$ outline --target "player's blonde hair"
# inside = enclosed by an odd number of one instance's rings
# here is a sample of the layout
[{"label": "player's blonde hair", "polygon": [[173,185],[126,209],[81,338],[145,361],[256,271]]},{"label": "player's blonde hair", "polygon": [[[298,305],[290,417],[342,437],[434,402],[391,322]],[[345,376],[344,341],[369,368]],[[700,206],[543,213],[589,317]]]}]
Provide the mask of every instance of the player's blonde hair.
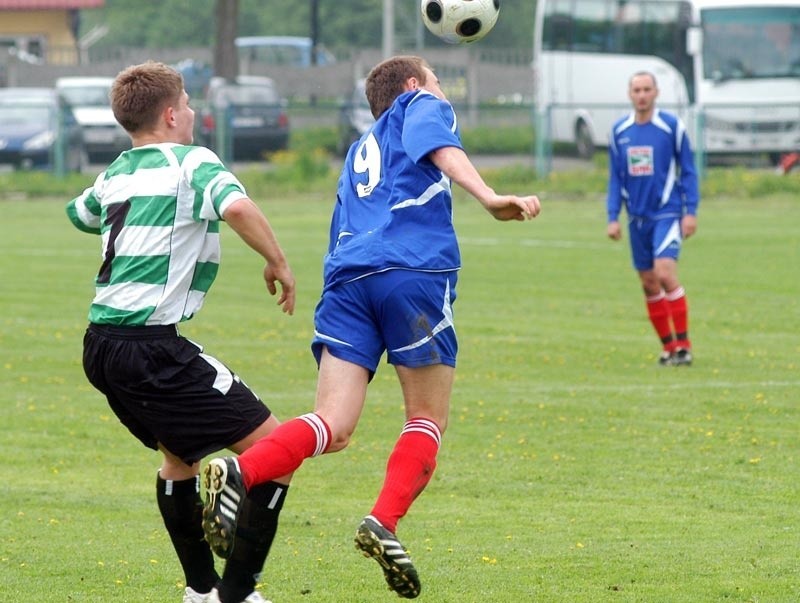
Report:
[{"label": "player's blonde hair", "polygon": [[148,61],[141,64],[129,66],[117,75],[112,85],[110,93],[111,106],[116,119],[127,131],[133,133],[151,128],[156,124],[160,114],[166,106],[177,103],[185,87],[181,74],[171,67],[159,62]]},{"label": "player's blonde hair", "polygon": [[419,56],[401,55],[383,61],[374,67],[367,76],[365,89],[371,112],[376,119],[388,109],[397,97],[404,92],[404,87],[408,79],[412,77],[416,78],[421,84],[425,84],[426,76],[425,68],[429,66],[427,62]]}]

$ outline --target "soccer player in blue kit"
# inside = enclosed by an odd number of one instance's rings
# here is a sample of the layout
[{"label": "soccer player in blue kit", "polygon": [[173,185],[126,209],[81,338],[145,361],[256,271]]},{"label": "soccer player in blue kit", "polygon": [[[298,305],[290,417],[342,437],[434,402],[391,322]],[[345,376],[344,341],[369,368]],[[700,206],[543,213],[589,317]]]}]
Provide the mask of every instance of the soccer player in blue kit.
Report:
[{"label": "soccer player in blue kit", "polygon": [[607,235],[615,241],[622,237],[619,215],[624,201],[629,223],[628,229],[634,267],[638,272],[644,292],[649,319],[661,340],[663,348],[658,362],[664,366],[689,365],[692,361],[691,344],[688,333],[688,309],[685,292],[678,279],[677,263],[683,240],[695,234],[699,195],[693,153],[682,121],[676,116],[655,107],[658,90],[655,76],[648,72],[637,72],[629,80],[629,94],[634,111],[616,122],[612,128],[609,147],[609,184],[607,198]]},{"label": "soccer player in blue kit", "polygon": [[397,524],[430,480],[447,421],[457,350],[452,308],[461,259],[453,223],[451,180],[463,187],[497,220],[527,220],[539,215],[540,203],[536,196],[499,195],[485,183],[463,150],[459,136],[457,118],[429,65],[419,57],[397,56],[376,65],[366,79],[366,94],[377,123],[350,148],[340,177],[324,269],[323,292],[315,313],[315,333],[311,348],[319,366],[315,411],[285,422],[239,457],[214,458],[205,469],[205,532],[212,549],[227,551],[233,544],[240,498],[253,486],[293,472],[307,458],[344,449],[348,443],[364,407],[367,387],[385,351],[398,376],[405,404],[405,423],[388,461],[384,484],[372,509],[356,529],[356,548],[379,563],[390,588],[404,598],[416,598],[422,588],[415,568],[395,534]]}]

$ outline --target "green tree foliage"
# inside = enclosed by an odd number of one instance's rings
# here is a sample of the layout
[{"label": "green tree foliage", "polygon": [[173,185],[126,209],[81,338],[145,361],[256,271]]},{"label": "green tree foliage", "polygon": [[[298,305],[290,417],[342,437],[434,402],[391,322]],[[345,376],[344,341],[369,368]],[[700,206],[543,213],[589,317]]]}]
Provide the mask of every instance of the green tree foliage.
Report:
[{"label": "green tree foliage", "polygon": [[188,46],[204,46],[213,43],[214,28],[213,23],[214,0],[140,0],[136,2],[125,0],[106,0],[104,8],[81,11],[81,31],[85,32],[97,25],[107,25],[110,32],[96,44],[97,48],[108,49],[119,46],[161,48]]},{"label": "green tree foliage", "polygon": [[[213,44],[215,28],[213,21],[215,0],[107,0],[102,8],[82,11],[81,30],[85,32],[95,25],[106,24],[110,33],[97,44],[97,48],[110,50],[117,46],[163,48],[208,46]],[[319,31],[321,42],[332,49],[354,47],[380,48],[381,44],[383,0],[319,0]],[[309,35],[311,0],[296,0],[289,2],[265,2],[261,0],[240,0],[238,31],[240,35]],[[528,0],[503,0],[500,19],[494,31],[480,44],[487,48],[505,48],[530,49],[532,45],[533,18],[535,3]],[[417,24],[418,0],[395,0],[395,19],[398,44],[411,44]],[[424,39],[426,47],[441,44],[427,34]]]}]

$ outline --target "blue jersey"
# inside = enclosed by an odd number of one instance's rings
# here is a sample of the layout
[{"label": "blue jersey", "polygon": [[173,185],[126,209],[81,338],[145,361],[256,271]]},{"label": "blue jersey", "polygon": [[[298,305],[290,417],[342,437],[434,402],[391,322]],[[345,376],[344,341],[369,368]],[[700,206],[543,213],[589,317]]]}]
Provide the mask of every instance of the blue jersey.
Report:
[{"label": "blue jersey", "polygon": [[461,147],[456,116],[451,105],[424,90],[403,93],[349,151],[339,179],[336,203],[331,224],[329,249],[324,262],[325,288],[387,270],[400,269],[435,272],[452,271],[460,268],[460,254],[452,221],[451,181],[427,158],[430,152],[443,147]]},{"label": "blue jersey", "polygon": [[644,124],[637,124],[633,114],[618,120],[612,128],[609,144],[609,186],[607,198],[608,221],[617,221],[624,201],[628,216],[632,218],[660,219],[665,218],[679,218],[686,214],[696,215],[699,198],[698,186],[692,150],[683,123],[677,116],[656,109],[651,120]]}]

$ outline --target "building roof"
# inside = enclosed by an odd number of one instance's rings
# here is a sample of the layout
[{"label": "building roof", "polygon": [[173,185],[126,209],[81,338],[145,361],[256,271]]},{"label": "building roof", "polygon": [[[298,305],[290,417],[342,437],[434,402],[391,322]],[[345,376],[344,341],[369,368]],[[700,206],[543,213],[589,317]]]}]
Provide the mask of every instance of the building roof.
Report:
[{"label": "building roof", "polygon": [[79,9],[103,7],[105,0],[0,0],[0,10],[24,10],[28,11],[45,10],[56,10]]}]

